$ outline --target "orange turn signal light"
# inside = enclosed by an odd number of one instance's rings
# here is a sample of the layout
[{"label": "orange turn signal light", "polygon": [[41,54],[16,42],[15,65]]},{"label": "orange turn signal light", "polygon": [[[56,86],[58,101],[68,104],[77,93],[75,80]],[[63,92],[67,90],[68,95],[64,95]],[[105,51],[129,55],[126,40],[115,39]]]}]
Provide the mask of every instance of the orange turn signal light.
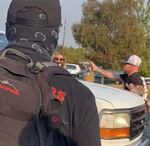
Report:
[{"label": "orange turn signal light", "polygon": [[115,129],[107,128],[100,128],[100,137],[104,139],[109,139],[124,138],[129,137],[129,132],[130,134],[129,127],[125,128],[119,128]]}]

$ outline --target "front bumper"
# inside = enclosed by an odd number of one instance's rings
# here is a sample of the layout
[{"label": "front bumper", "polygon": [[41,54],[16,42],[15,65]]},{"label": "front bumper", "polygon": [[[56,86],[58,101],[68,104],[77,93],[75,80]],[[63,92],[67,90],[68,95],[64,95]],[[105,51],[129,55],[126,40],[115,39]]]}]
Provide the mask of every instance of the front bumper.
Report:
[{"label": "front bumper", "polygon": [[101,142],[102,146],[140,146],[138,145],[142,142],[141,141],[142,134],[140,135],[136,138],[132,140],[126,139],[112,140],[103,140],[102,138]]}]

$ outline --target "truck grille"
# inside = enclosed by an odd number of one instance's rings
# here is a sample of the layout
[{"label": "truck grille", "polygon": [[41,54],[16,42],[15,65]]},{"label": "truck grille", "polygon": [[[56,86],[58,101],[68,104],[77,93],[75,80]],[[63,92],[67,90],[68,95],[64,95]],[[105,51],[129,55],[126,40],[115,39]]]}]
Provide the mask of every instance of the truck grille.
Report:
[{"label": "truck grille", "polygon": [[145,106],[140,107],[142,106],[139,107],[135,109],[131,110],[131,125],[130,134],[130,138],[131,140],[137,137],[143,132],[145,123],[145,113],[146,111]]}]

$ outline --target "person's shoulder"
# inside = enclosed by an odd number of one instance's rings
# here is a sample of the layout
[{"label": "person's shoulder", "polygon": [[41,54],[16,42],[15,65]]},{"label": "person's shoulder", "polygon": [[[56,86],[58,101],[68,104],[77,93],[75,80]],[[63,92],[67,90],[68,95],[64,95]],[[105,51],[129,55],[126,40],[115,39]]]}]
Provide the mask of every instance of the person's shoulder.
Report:
[{"label": "person's shoulder", "polygon": [[131,75],[136,76],[140,76],[141,78],[141,76],[140,72],[136,72]]},{"label": "person's shoulder", "polygon": [[76,91],[78,94],[78,96],[84,99],[85,98],[87,100],[91,101],[93,98],[95,100],[94,96],[91,90],[83,83],[77,80],[75,81],[76,83],[76,88],[77,86]]},{"label": "person's shoulder", "polygon": [[52,73],[53,75],[53,84],[55,81],[55,84],[60,84],[61,88],[63,85],[63,89],[64,87],[69,93],[73,93],[73,95],[75,95],[79,97],[83,96],[82,97],[88,96],[88,97],[92,96],[92,93],[88,87],[87,87],[81,82],[73,76],[65,69],[62,68],[58,66],[54,66],[54,67],[49,68],[50,72],[54,72]]},{"label": "person's shoulder", "polygon": [[83,83],[79,80],[75,79],[77,78],[71,77],[71,78],[69,77],[68,81],[68,85],[65,85],[69,87],[68,88],[73,91],[72,94],[73,92],[75,96],[75,100],[80,100],[81,102],[81,100],[85,101],[86,100],[90,101],[95,98],[94,97],[94,96],[90,89]]},{"label": "person's shoulder", "polygon": [[139,72],[136,72],[134,73],[130,76],[130,78],[136,85],[142,85],[143,87],[144,83],[142,77]]},{"label": "person's shoulder", "polygon": [[136,72],[134,73],[129,77],[134,78],[138,78],[142,80],[141,77],[141,76],[140,72]]},{"label": "person's shoulder", "polygon": [[52,73],[54,75],[59,75],[57,74],[64,76],[65,75],[70,76],[72,75],[68,72],[67,71],[67,70],[59,66],[55,63],[52,63],[52,65],[47,66],[45,70],[44,68],[44,71],[51,74]]}]

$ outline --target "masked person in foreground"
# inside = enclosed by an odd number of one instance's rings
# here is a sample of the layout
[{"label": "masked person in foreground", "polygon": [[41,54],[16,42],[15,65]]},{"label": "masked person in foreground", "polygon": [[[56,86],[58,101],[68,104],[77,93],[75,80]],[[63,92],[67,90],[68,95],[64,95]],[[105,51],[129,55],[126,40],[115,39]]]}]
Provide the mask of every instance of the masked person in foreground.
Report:
[{"label": "masked person in foreground", "polygon": [[58,0],[12,0],[7,14],[6,33],[9,43],[0,57],[0,146],[100,146],[99,135],[99,125],[98,116],[94,96],[85,86],[80,83],[66,71],[55,64],[50,62],[48,62],[57,44],[59,28],[61,21],[60,5]]}]

